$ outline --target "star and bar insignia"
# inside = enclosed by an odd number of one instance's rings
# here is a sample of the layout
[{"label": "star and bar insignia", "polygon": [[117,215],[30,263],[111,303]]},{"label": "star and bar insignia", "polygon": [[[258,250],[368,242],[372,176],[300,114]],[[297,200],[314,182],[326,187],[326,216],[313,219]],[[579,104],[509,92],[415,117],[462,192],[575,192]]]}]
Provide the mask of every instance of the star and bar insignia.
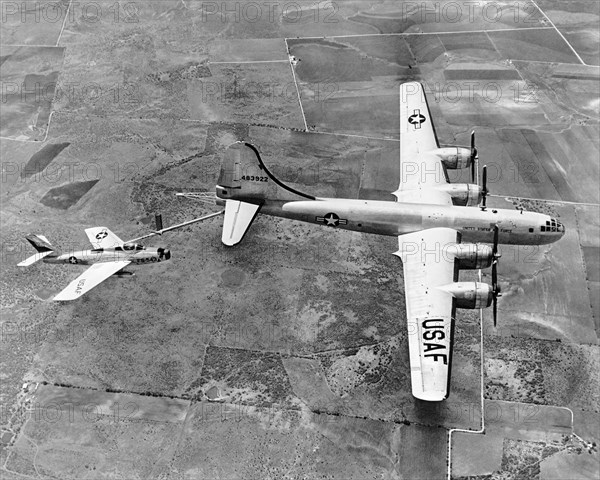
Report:
[{"label": "star and bar insignia", "polygon": [[348,222],[347,219],[341,219],[337,214],[333,213],[329,213],[324,216],[316,216],[316,222],[323,223],[327,226],[331,226],[335,227],[339,225],[347,225]]},{"label": "star and bar insignia", "polygon": [[426,117],[422,114],[421,115],[420,109],[415,109],[413,115],[412,115],[408,118],[408,122],[416,128],[414,129],[419,129],[421,128],[421,124],[425,122],[426,121]]}]

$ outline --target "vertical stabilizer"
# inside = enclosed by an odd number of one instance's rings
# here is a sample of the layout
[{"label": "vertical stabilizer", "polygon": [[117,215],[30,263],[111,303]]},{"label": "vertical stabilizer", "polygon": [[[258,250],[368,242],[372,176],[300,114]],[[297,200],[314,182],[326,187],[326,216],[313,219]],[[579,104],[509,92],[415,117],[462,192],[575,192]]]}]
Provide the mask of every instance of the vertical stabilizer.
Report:
[{"label": "vertical stabilizer", "polygon": [[237,142],[228,147],[222,161],[220,175],[216,189],[217,196],[222,199],[228,199],[241,201],[249,203],[260,204],[266,200],[290,200],[295,199],[299,196],[307,199],[314,200],[314,196],[300,192],[278,180],[269,170],[262,160],[258,149],[249,143]]},{"label": "vertical stabilizer", "polygon": [[17,264],[19,266],[24,267],[29,266],[38,261],[48,256],[57,256],[58,254],[52,246],[46,237],[42,235],[28,235],[26,238],[29,243],[37,250],[36,254]]},{"label": "vertical stabilizer", "polygon": [[51,252],[55,250],[54,249],[46,237],[42,235],[27,235],[26,240],[40,253]]},{"label": "vertical stabilizer", "polygon": [[251,203],[258,203],[267,198],[274,198],[278,192],[272,180],[259,162],[256,149],[248,144],[241,142],[236,142],[227,149],[221,165],[220,176],[218,182],[217,195],[222,198],[228,198],[247,201]]}]

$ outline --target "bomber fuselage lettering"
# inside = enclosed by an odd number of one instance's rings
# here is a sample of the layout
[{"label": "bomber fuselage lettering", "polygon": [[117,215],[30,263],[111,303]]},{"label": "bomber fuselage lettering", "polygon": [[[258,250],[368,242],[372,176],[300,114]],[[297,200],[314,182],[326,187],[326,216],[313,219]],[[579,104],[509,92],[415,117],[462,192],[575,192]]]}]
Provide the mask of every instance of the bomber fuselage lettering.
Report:
[{"label": "bomber fuselage lettering", "polygon": [[[437,352],[447,348],[445,343],[435,343],[430,340],[443,340],[446,336],[444,329],[444,321],[441,319],[427,319],[422,322],[422,328],[423,330],[422,337],[424,341],[423,343],[424,357],[429,357],[436,361],[441,361],[446,365],[448,354]],[[426,353],[435,351],[437,353]]]}]

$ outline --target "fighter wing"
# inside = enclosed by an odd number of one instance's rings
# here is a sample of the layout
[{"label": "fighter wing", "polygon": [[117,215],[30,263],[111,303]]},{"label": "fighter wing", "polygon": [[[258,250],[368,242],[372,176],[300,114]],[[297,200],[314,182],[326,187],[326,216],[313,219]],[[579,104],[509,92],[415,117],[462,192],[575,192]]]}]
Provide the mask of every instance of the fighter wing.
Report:
[{"label": "fighter wing", "polygon": [[107,248],[112,248],[123,245],[124,242],[115,234],[106,227],[93,227],[85,230],[86,234],[94,249]]},{"label": "fighter wing", "polygon": [[78,277],[69,284],[69,285],[52,299],[56,301],[68,301],[76,299],[102,282],[112,275],[131,263],[130,261],[118,261],[114,262],[98,263],[94,264]]},{"label": "fighter wing", "polygon": [[432,152],[438,148],[438,142],[422,85],[417,82],[411,82],[400,85],[400,182],[398,190],[394,194],[398,200],[413,203],[452,204],[451,197],[445,192],[435,189],[436,185],[447,184],[447,179],[445,169],[439,157]]},{"label": "fighter wing", "polygon": [[456,280],[454,256],[445,251],[444,247],[458,243],[459,235],[457,231],[449,228],[435,228],[399,236],[399,251],[394,254],[401,258],[403,263],[408,329],[409,351],[411,372],[412,394],[417,398],[430,401],[441,401],[447,397],[448,392],[452,354],[452,342],[454,307],[453,296],[442,288]]}]

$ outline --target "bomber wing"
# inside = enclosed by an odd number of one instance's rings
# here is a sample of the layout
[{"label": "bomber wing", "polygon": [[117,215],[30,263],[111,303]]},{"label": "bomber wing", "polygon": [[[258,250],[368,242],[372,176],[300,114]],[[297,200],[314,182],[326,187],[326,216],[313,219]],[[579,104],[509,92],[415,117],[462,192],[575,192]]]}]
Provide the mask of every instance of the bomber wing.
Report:
[{"label": "bomber wing", "polygon": [[56,301],[68,301],[76,299],[102,282],[132,262],[128,261],[115,261],[117,262],[96,263],[90,267],[52,299]]},{"label": "bomber wing", "polygon": [[112,231],[105,227],[94,227],[92,228],[85,229],[86,234],[94,249],[108,248],[112,248],[123,245],[124,242],[115,234]]},{"label": "bomber wing", "polygon": [[409,82],[400,85],[400,182],[398,190],[394,193],[398,201],[414,203],[445,204],[451,205],[452,201],[449,195],[432,187],[448,183],[445,169],[439,157],[431,152],[439,147],[422,84],[415,82]]},{"label": "bomber wing", "polygon": [[444,250],[446,246],[460,242],[457,230],[449,228],[434,228],[399,236],[399,251],[394,254],[402,258],[405,289],[412,391],[414,397],[429,401],[442,401],[448,396],[452,352],[454,305],[454,297],[443,288],[456,280],[454,256]]}]

